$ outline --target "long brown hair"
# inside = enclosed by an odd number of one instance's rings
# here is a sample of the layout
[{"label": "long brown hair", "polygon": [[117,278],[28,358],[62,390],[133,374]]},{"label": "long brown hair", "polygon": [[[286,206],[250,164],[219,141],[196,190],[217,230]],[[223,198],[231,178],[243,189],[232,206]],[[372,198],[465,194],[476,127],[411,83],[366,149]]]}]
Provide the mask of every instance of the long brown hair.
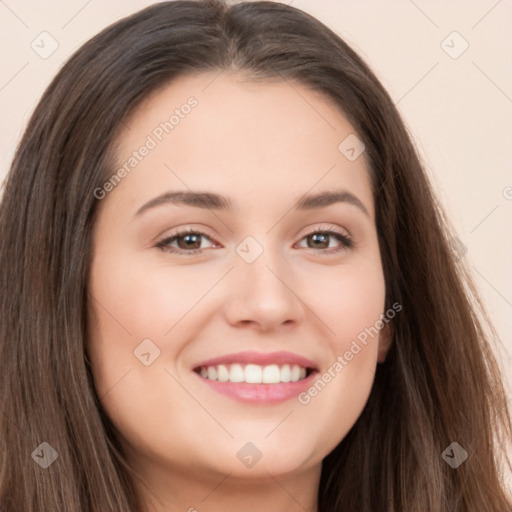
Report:
[{"label": "long brown hair", "polygon": [[[323,461],[318,510],[371,512],[382,511],[500,511],[510,509],[502,472],[508,459],[499,447],[510,442],[512,431],[507,401],[493,349],[497,336],[484,311],[462,259],[454,259],[450,243],[454,233],[434,195],[407,132],[393,102],[369,68],[339,36],[302,10],[274,2],[247,2],[230,6],[219,0],[161,2],[113,24],[82,46],[69,60],[48,87],[31,118],[6,180],[0,211],[0,506],[3,512],[37,511],[98,512],[141,510],[132,485],[136,475],[123,458],[115,432],[96,395],[86,349],[87,290],[92,231],[99,205],[94,193],[113,173],[113,149],[118,128],[144,97],[181,75],[206,71],[242,70],[252,79],[297,80],[333,100],[355,128],[366,147],[374,195],[377,228],[386,284],[386,309],[398,301],[404,309],[394,320],[394,341],[386,361],[378,365],[374,385],[366,406],[351,431]],[[454,469],[441,454],[455,441],[468,453],[468,459]],[[35,459],[54,457],[58,459],[44,470]]]}]

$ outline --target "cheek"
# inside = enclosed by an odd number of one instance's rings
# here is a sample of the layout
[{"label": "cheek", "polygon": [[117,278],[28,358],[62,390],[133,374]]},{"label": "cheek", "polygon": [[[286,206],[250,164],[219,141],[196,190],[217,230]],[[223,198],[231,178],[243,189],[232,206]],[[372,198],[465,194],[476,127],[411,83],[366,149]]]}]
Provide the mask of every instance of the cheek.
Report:
[{"label": "cheek", "polygon": [[317,272],[314,278],[314,289],[308,293],[304,292],[303,296],[309,298],[308,304],[330,332],[329,342],[338,354],[348,349],[352,340],[375,325],[384,311],[385,301],[385,282],[380,263],[353,265],[345,267],[341,266],[334,270],[327,272]]},{"label": "cheek", "polygon": [[106,258],[96,260],[90,280],[90,290],[100,323],[97,329],[113,348],[119,350],[123,347],[134,349],[145,338],[153,340],[162,349],[175,354],[180,347],[176,342],[170,343],[172,339],[176,340],[176,326],[181,327],[194,312],[202,298],[218,278],[217,274],[206,271],[198,271],[193,265],[177,267],[174,271],[164,265],[140,260],[137,256],[119,258],[122,262],[117,263]]},{"label": "cheek", "polygon": [[[95,383],[100,396],[116,385],[130,371],[129,380],[140,377],[148,380],[150,368],[159,367],[176,361],[181,351],[200,326],[201,300],[218,279],[218,272],[206,269],[200,272],[195,265],[177,267],[174,271],[165,265],[142,261],[140,257],[126,254],[115,259],[101,256],[96,257],[92,266],[89,285],[90,301],[88,350],[94,369]],[[147,368],[136,357],[149,351],[151,359],[158,353],[158,358]]]},{"label": "cheek", "polygon": [[[168,362],[174,360],[181,349],[174,331],[169,336],[164,336],[190,309],[189,303],[196,297],[192,292],[186,293],[186,283],[162,280],[163,270],[148,269],[147,265],[139,265],[129,257],[122,257],[119,264],[107,258],[96,258],[90,277],[89,327],[88,350],[97,394],[107,415],[125,438],[136,446],[151,446],[149,439],[158,439],[163,418],[170,420],[163,412],[185,410],[189,397],[177,392],[172,379],[165,371]],[[151,362],[147,367],[143,361],[147,352]]]},{"label": "cheek", "polygon": [[343,438],[357,420],[365,405],[372,387],[377,359],[380,321],[385,305],[385,282],[380,264],[373,263],[359,266],[339,267],[329,275],[316,275],[316,292],[309,295],[311,308],[327,327],[330,333],[323,342],[323,352],[329,355],[320,374],[309,389],[298,397],[300,403],[312,417],[323,418],[322,424],[325,429],[320,437],[322,445],[319,449],[329,451]]}]

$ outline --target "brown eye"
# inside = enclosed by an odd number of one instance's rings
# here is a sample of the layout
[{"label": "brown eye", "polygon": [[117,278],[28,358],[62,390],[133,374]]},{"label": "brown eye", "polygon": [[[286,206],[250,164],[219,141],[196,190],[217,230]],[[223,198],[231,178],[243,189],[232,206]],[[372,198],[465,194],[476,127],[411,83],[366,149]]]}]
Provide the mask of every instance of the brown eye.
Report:
[{"label": "brown eye", "polygon": [[307,236],[308,241],[311,241],[314,249],[315,248],[325,249],[329,248],[329,239],[332,238],[331,235],[324,233],[313,233],[313,234]]},{"label": "brown eye", "polygon": [[[186,235],[182,235],[174,237],[178,242],[178,247],[181,249],[199,249],[201,245],[201,241],[200,239],[202,235],[197,233],[187,233]],[[179,243],[182,241],[184,243]]]},{"label": "brown eye", "polygon": [[[211,239],[205,234],[197,231],[189,230],[184,230],[162,240],[156,246],[165,251],[179,253],[194,254],[203,252],[203,248],[201,247],[202,237],[211,241]],[[173,245],[176,241],[177,245]]]},{"label": "brown eye", "polygon": [[[324,230],[326,231],[317,230],[317,231],[310,233],[303,238],[307,244],[307,248],[315,249],[319,249],[319,252],[326,253],[336,253],[353,246],[353,242],[347,235],[331,230]],[[342,245],[338,247],[334,246],[330,246],[330,242],[334,239],[336,240]]]}]

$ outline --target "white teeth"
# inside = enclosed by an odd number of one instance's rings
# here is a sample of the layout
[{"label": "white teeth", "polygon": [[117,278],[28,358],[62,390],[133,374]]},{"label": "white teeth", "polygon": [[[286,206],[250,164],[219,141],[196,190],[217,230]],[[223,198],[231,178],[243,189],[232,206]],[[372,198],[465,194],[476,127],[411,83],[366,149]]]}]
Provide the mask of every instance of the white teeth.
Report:
[{"label": "white teeth", "polygon": [[250,383],[261,383],[262,381],[262,370],[261,366],[256,365],[252,364],[250,364],[245,367],[245,382]]},{"label": "white teeth", "polygon": [[285,382],[286,383],[291,381],[291,370],[289,365],[283,365],[280,370],[280,378],[281,382]]},{"label": "white teeth", "polygon": [[230,369],[229,376],[229,381],[235,383],[240,382],[244,382],[245,380],[245,373],[243,367],[239,364],[232,364]]},{"label": "white teeth", "polygon": [[280,381],[280,371],[278,366],[276,365],[268,365],[270,366],[265,366],[263,370],[262,382],[265,383],[272,384],[281,382]]},{"label": "white teeth", "polygon": [[276,364],[264,366],[253,364],[248,364],[244,366],[240,364],[223,364],[205,367],[201,367],[199,372],[202,377],[211,380],[217,380],[220,382],[229,382],[238,383],[242,382],[249,383],[258,384],[262,383],[267,384],[276,384],[281,383],[296,382],[306,377],[306,368],[295,365],[286,364],[281,366]]},{"label": "white teeth", "polygon": [[218,381],[223,382],[227,382],[229,379],[229,372],[226,366],[224,365],[218,365],[217,376]]},{"label": "white teeth", "polygon": [[211,380],[217,380],[217,371],[216,367],[212,366],[209,366],[207,369],[207,378]]}]

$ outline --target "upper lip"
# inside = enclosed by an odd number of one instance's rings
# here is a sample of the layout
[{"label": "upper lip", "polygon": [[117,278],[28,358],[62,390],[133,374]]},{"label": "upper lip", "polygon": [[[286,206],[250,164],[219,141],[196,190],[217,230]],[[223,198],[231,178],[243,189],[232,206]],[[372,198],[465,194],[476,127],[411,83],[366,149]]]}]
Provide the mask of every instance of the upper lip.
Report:
[{"label": "upper lip", "polygon": [[232,364],[236,363],[245,364],[254,364],[264,366],[275,364],[280,365],[288,364],[301,366],[305,368],[316,370],[318,366],[312,361],[302,356],[286,351],[282,351],[267,353],[262,353],[254,351],[242,351],[244,352],[232,353],[209,359],[201,362],[193,367],[195,369],[207,366],[213,366],[223,364]]}]

